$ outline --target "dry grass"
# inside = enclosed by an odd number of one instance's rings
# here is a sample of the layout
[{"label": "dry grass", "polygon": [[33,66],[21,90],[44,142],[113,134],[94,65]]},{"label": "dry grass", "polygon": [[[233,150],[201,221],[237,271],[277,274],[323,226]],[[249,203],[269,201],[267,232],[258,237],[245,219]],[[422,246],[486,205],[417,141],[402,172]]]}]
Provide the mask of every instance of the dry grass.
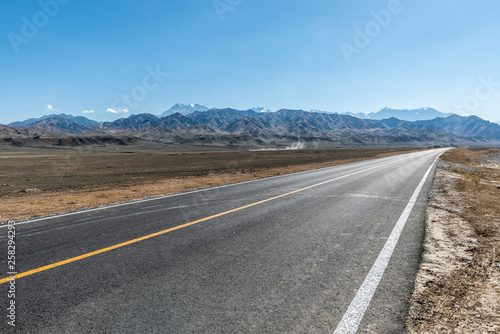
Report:
[{"label": "dry grass", "polygon": [[443,182],[437,194],[431,201],[427,216],[427,232],[424,256],[418,276],[408,324],[409,333],[500,333],[500,154],[498,149],[455,149],[442,157],[447,164],[438,169],[436,177],[438,182]]},{"label": "dry grass", "polygon": [[85,209],[190,190],[244,181],[324,167],[410,152],[415,150],[393,149],[325,150],[305,151],[240,152],[171,153],[165,152],[130,152],[102,152],[75,150],[60,152],[38,150],[31,152],[3,152],[0,156],[0,222],[11,220],[21,220],[65,212]]}]

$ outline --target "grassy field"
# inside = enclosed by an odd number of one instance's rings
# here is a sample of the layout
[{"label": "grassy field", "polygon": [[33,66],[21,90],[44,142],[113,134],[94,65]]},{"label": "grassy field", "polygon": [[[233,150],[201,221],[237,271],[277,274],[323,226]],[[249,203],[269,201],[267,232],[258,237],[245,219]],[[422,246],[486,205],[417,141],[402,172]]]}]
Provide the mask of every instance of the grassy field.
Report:
[{"label": "grassy field", "polygon": [[0,221],[25,219],[45,215],[120,202],[147,197],[264,177],[341,164],[413,151],[410,149],[371,149],[337,150],[251,151],[205,152],[172,152],[116,147],[97,149],[15,149],[11,148],[0,150]]}]

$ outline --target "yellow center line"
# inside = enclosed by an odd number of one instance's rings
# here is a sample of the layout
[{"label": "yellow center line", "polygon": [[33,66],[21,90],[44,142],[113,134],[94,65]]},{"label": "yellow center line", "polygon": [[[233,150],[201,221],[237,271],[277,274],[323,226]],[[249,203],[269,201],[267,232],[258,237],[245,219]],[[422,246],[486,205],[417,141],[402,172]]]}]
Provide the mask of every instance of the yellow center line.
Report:
[{"label": "yellow center line", "polygon": [[222,216],[232,213],[258,205],[284,197],[335,181],[390,164],[397,162],[396,160],[391,162],[379,165],[332,179],[306,187],[273,197],[220,213],[181,225],[164,230],[131,240],[85,254],[48,265],[44,266],[12,276],[1,279],[0,284],[6,283],[12,279],[17,279],[28,276],[54,268],[90,257],[113,250],[129,245],[165,234],[177,230]]}]

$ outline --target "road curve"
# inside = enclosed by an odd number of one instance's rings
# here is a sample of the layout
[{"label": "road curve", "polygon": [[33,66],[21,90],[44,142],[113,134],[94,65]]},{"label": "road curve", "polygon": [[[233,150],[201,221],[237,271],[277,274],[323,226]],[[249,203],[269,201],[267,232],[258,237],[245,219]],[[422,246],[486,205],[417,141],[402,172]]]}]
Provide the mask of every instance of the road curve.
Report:
[{"label": "road curve", "polygon": [[[12,284],[3,279],[0,286],[0,306],[3,311],[0,331],[30,333],[345,333],[401,333],[420,257],[424,230],[425,207],[436,158],[444,150],[440,149],[372,160],[220,187],[23,223],[15,224],[16,262],[15,298],[7,297]],[[0,227],[0,242],[5,253],[1,258],[2,278],[7,278],[7,227]],[[9,326],[7,306],[15,300],[16,327]],[[375,286],[370,275],[375,270],[381,272]],[[366,307],[360,311],[357,299],[361,294]],[[387,258],[388,264],[382,268],[377,263],[381,257]],[[364,290],[368,286],[375,292],[368,298]],[[388,255],[386,246],[392,243],[394,247]],[[393,232],[400,228],[396,240]]]}]

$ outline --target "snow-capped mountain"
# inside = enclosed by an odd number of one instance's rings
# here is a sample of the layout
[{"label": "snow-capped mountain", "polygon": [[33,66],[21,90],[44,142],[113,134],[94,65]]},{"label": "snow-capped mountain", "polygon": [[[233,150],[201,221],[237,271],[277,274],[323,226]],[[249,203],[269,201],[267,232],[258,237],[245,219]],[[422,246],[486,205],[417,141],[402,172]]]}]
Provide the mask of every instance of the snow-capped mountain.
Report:
[{"label": "snow-capped mountain", "polygon": [[406,109],[397,109],[385,108],[379,111],[370,113],[369,114],[348,112],[342,113],[342,115],[352,116],[364,119],[370,119],[379,120],[391,118],[396,118],[403,121],[424,121],[429,120],[440,117],[449,117],[455,114],[443,113],[432,108]]},{"label": "snow-capped mountain", "polygon": [[322,110],[314,109],[312,110],[311,110],[308,112],[315,113],[331,114],[339,114],[336,112],[331,112]]},{"label": "snow-capped mountain", "polygon": [[264,107],[256,107],[254,108],[249,109],[251,110],[259,113],[263,113],[272,112],[272,111]]},{"label": "snow-capped mountain", "polygon": [[392,118],[396,118],[400,120],[409,121],[429,120],[434,119],[440,117],[449,117],[455,114],[449,113],[444,113],[440,112],[435,109],[431,108],[407,109],[392,109],[387,107],[377,112],[373,112],[366,115],[361,113],[357,114],[348,114],[353,116],[368,119],[379,120]]},{"label": "snow-capped mountain", "polygon": [[197,111],[207,111],[210,109],[205,106],[197,104],[187,104],[187,105],[180,103],[173,105],[169,110],[168,110],[162,113],[161,116],[166,116],[171,115],[177,113],[179,113],[183,115],[187,115]]},{"label": "snow-capped mountain", "polygon": [[392,109],[387,107],[376,113],[370,113],[367,118],[374,119],[385,119],[393,117],[403,120],[409,121],[428,120],[434,119],[440,117],[449,117],[455,114],[449,113],[442,113],[435,109],[426,107],[427,108],[411,109]]},{"label": "snow-capped mountain", "polygon": [[[440,117],[448,117],[454,115],[450,113],[442,113],[432,108],[406,109],[392,109],[387,107],[377,112],[373,112],[368,114],[360,112],[358,113],[353,112],[349,112],[339,113],[343,115],[351,116],[363,119],[379,120],[392,118],[396,118],[400,120],[407,121],[430,120]],[[311,110],[311,112],[324,113],[332,113],[328,112],[317,110]]]},{"label": "snow-capped mountain", "polygon": [[368,118],[367,114],[363,113],[359,113],[345,112],[346,113],[342,113],[342,115],[346,115],[355,117],[363,119],[367,119]]}]

